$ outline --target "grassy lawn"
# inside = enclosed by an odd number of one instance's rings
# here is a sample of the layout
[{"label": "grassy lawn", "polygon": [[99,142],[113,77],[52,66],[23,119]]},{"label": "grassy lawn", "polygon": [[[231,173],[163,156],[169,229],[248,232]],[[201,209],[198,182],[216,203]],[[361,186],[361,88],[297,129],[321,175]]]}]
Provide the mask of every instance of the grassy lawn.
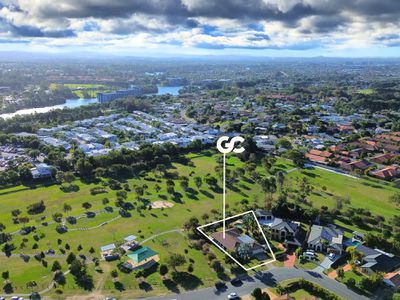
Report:
[{"label": "grassy lawn", "polygon": [[[76,192],[65,193],[56,185],[32,188],[20,186],[0,190],[0,221],[6,225],[6,232],[14,232],[20,230],[22,225],[12,223],[11,211],[17,208],[21,210],[21,216],[29,216],[29,225],[36,226],[39,239],[35,241],[32,234],[24,236],[17,234],[13,235],[13,242],[17,249],[12,252],[16,254],[22,253],[33,254],[52,248],[60,254],[58,247],[65,249],[67,243],[73,253],[78,253],[77,248],[80,244],[83,248],[80,253],[87,255],[90,247],[94,247],[97,257],[100,246],[119,241],[130,234],[137,235],[139,241],[165,231],[182,228],[183,224],[192,216],[198,217],[201,223],[208,223],[220,219],[219,215],[212,215],[211,209],[222,210],[222,195],[219,190],[214,191],[205,183],[198,189],[194,182],[194,176],[204,176],[209,173],[215,176],[216,156],[213,152],[188,154],[195,166],[190,166],[174,163],[170,171],[176,171],[189,177],[189,185],[191,193],[182,190],[178,180],[175,181],[175,190],[182,195],[177,198],[167,193],[165,178],[158,178],[151,172],[146,176],[155,179],[151,181],[141,178],[133,178],[125,181],[133,191],[129,191],[127,201],[132,202],[137,208],[138,200],[133,189],[134,185],[148,185],[144,197],[151,201],[165,199],[174,204],[173,208],[145,210],[135,209],[131,211],[132,216],[128,218],[121,218],[92,230],[72,230],[95,227],[118,216],[118,210],[108,213],[99,213],[92,219],[79,219],[76,225],[66,224],[71,230],[63,234],[57,233],[51,216],[57,212],[63,213],[64,217],[68,215],[77,216],[86,213],[81,203],[88,202],[93,206],[88,210],[95,212],[103,209],[102,198],[107,197],[110,201],[109,206],[114,206],[117,192],[106,187],[107,193],[91,196],[90,189],[102,183],[87,184],[80,181],[74,182],[80,189]],[[316,169],[303,172],[293,171],[288,175],[288,184],[295,186],[298,179],[306,175],[316,188],[310,198],[316,208],[323,205],[334,206],[334,197],[350,195],[350,206],[368,208],[374,213],[389,217],[399,212],[388,201],[388,196],[395,192],[395,188],[363,180],[353,179],[321,170]],[[95,293],[110,294],[135,297],[142,295],[164,294],[177,288],[180,292],[193,287],[183,285],[173,286],[164,284],[158,272],[152,273],[144,279],[150,286],[143,284],[139,287],[139,281],[131,274],[120,274],[120,280],[126,290],[120,292],[116,291],[109,272],[116,268],[117,262],[108,263],[101,262],[102,273],[95,272],[93,264],[89,264],[89,270],[94,277]],[[146,243],[160,254],[161,264],[165,264],[170,253],[183,253],[188,261],[180,271],[188,270],[189,258],[193,260],[194,270],[190,281],[198,286],[211,286],[217,279],[217,274],[210,268],[204,255],[199,251],[189,248],[186,237],[179,233],[174,232],[156,238]],[[50,282],[52,273],[33,259],[29,263],[25,263],[18,257],[0,257],[1,269],[9,270],[12,282],[23,289],[27,281],[35,280],[39,289]],[[255,201],[262,205],[265,197],[260,186],[251,181],[243,180],[227,191],[227,212],[232,215],[248,210]],[[42,200],[46,203],[46,211],[37,215],[27,215],[26,206]],[[80,289],[75,287],[72,276],[67,275],[67,284],[63,287],[64,296],[85,293]],[[285,160],[279,158],[271,173],[281,170],[293,170],[293,165]],[[245,165],[234,156],[227,156],[229,170]],[[215,247],[211,247],[220,262],[224,262],[224,255]],[[262,176],[271,176],[260,165],[258,170]],[[69,212],[63,212],[63,204],[69,204],[73,209]],[[206,222],[201,217],[204,213],[208,213],[209,218]],[[243,199],[249,200],[249,207],[241,203]],[[45,221],[51,223],[46,227],[39,227]],[[65,258],[58,258],[65,268]],[[157,183],[162,189],[157,192],[155,188]],[[229,275],[232,266],[226,266]],[[323,193],[322,186],[326,186],[327,190]],[[38,249],[31,249],[37,243]],[[19,247],[24,240],[24,248]],[[302,267],[311,268],[311,264]],[[61,239],[61,247],[57,242]],[[185,248],[189,253],[184,253]],[[50,295],[55,295],[53,290]]]},{"label": "grassy lawn", "polygon": [[363,289],[360,289],[358,286],[361,281],[365,276],[363,274],[356,271],[351,270],[344,273],[344,277],[342,278],[337,277],[336,280],[345,284],[351,278],[355,280],[355,286],[350,288],[357,292],[361,294],[370,295],[370,292],[367,291]]},{"label": "grassy lawn", "polygon": [[[389,196],[399,191],[394,187],[374,182],[367,179],[355,179],[334,173],[319,169],[310,169],[308,170],[292,172],[287,176],[295,181],[305,176],[316,188],[310,197],[313,204],[317,207],[325,205],[331,208],[335,207],[335,196],[350,199],[350,207],[361,207],[367,209],[376,214],[388,217],[392,217],[398,214],[399,210],[388,200]],[[324,186],[327,190],[323,191]]]},{"label": "grassy lawn", "polygon": [[78,84],[65,84],[63,85],[69,88],[70,88],[75,95],[80,98],[85,98],[85,93],[91,97],[91,98],[95,98],[99,92],[110,92],[111,90],[110,88],[105,85],[99,84],[82,84],[76,83]]},{"label": "grassy lawn", "polygon": [[320,253],[316,253],[317,255],[317,259],[313,261],[305,260],[305,263],[301,263],[299,259],[296,259],[295,265],[297,266],[295,267],[306,269],[313,269],[319,265],[324,259],[325,257],[324,255]]},{"label": "grassy lawn", "polygon": [[93,88],[91,89],[98,88],[103,88],[107,86],[100,84],[88,84],[79,83],[75,84],[65,84],[63,85],[71,89],[84,89]]},{"label": "grassy lawn", "polygon": [[[314,296],[315,296],[322,300],[327,299],[326,297],[322,297],[321,295],[315,295],[311,293],[306,290],[302,289],[297,289],[289,293],[290,296],[297,300],[300,299],[308,298]],[[285,287],[297,282],[299,280],[297,279],[288,279],[290,280],[285,280],[279,283],[280,286]],[[277,288],[271,288],[271,292],[277,295],[279,295],[278,290]],[[340,297],[339,297],[340,300],[344,299]]]},{"label": "grassy lawn", "polygon": [[374,93],[375,91],[374,89],[368,88],[366,89],[359,89],[357,92],[357,93],[366,95],[370,95]]}]

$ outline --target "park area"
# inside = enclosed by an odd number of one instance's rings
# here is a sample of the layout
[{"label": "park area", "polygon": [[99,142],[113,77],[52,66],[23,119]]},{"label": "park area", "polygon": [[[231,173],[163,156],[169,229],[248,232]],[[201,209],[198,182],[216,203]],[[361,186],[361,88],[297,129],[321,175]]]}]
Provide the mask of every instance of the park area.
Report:
[{"label": "park area", "polygon": [[[13,285],[15,293],[26,293],[44,290],[51,282],[53,277],[51,267],[56,259],[60,262],[62,271],[66,273],[66,282],[45,294],[61,297],[94,293],[119,297],[137,297],[143,295],[156,295],[199,288],[213,285],[219,278],[217,273],[213,271],[210,262],[217,260],[224,266],[226,275],[230,276],[238,270],[225,261],[223,253],[211,245],[213,256],[191,247],[187,232],[181,230],[191,217],[197,217],[202,225],[221,218],[222,202],[221,181],[215,170],[220,156],[211,151],[187,154],[188,162],[171,164],[165,172],[176,174],[168,179],[155,170],[134,178],[125,179],[119,188],[109,185],[107,179],[88,181],[75,180],[72,184],[76,186],[73,191],[62,191],[59,184],[43,185],[35,187],[17,186],[0,190],[0,219],[6,228],[4,232],[11,233],[14,249],[10,257],[0,256],[0,265],[10,273],[9,278]],[[355,179],[318,169],[299,170],[289,161],[279,158],[268,171],[261,165],[256,165],[256,170],[262,178],[268,178],[280,170],[287,173],[285,183],[292,194],[305,176],[314,187],[308,198],[314,207],[318,208],[322,206],[335,207],[338,197],[350,199],[344,206],[368,208],[372,213],[389,218],[397,214],[396,207],[387,199],[397,190],[393,187],[363,179]],[[117,269],[119,261],[107,262],[102,260],[97,267],[90,259],[99,256],[99,248],[110,243],[117,243],[130,234],[137,235],[138,241],[158,252],[160,257],[159,265],[139,274],[118,272],[118,285],[110,272]],[[227,189],[227,213],[232,215],[244,212],[256,206],[263,207],[266,193],[247,173]],[[67,271],[66,258],[70,252],[87,257],[87,272],[93,276],[93,286],[90,292],[82,290]],[[176,253],[184,255],[186,260],[177,270],[181,276],[173,276],[171,268],[166,275],[160,275],[159,266],[168,264],[168,257]],[[245,164],[233,156],[228,156],[227,167],[232,172],[238,168],[246,168]],[[121,216],[118,204],[118,196],[132,204],[129,214]],[[45,209],[39,213],[27,214],[27,206],[41,201],[45,204]],[[41,262],[32,256],[50,249],[55,250],[55,254],[46,255]],[[21,235],[21,227],[35,226],[35,233]],[[61,225],[67,227],[67,231],[61,234],[55,229]],[[21,253],[33,257],[25,263],[20,257]],[[72,215],[77,221],[71,224],[64,219]],[[215,176],[218,182],[211,182],[210,176]],[[187,184],[182,184],[182,176],[187,178]],[[36,287],[28,283],[35,281]],[[152,207],[151,203],[158,204]]]}]

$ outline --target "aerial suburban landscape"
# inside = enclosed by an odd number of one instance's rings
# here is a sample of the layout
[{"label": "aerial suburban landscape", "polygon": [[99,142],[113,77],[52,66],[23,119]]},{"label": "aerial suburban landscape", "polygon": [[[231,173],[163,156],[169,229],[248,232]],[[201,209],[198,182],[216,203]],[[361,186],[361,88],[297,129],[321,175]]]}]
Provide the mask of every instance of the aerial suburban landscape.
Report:
[{"label": "aerial suburban landscape", "polygon": [[341,0],[334,4],[325,1],[196,1],[192,0],[156,1],[58,1],[0,1],[0,300],[47,299],[118,299],[181,300],[228,299],[259,300],[277,299],[312,300],[400,299],[400,35],[400,3],[393,1],[360,0],[354,5]]}]

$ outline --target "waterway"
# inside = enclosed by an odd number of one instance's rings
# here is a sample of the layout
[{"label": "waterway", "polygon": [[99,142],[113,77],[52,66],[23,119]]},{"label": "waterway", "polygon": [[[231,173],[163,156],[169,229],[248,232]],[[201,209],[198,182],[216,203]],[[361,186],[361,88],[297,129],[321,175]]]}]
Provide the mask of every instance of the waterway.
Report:
[{"label": "waterway", "polygon": [[[74,108],[98,102],[97,98],[93,98],[87,99],[79,98],[81,99],[67,99],[65,103],[57,105],[38,108],[21,109],[13,113],[8,113],[0,114],[0,117],[4,119],[8,119],[13,117],[17,115],[22,115],[38,113],[44,113],[55,109],[70,108]],[[170,94],[174,96],[179,95],[179,90],[183,87],[181,86],[168,87],[162,86],[158,86],[158,91],[157,95],[161,95]]]}]

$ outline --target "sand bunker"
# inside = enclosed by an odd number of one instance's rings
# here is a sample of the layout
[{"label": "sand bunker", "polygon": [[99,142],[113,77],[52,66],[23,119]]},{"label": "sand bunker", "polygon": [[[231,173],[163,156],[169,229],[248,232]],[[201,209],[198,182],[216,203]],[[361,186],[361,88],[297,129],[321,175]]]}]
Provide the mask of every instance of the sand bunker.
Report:
[{"label": "sand bunker", "polygon": [[157,201],[151,202],[151,205],[152,209],[165,208],[169,208],[173,207],[174,204],[170,202],[162,200]]}]

